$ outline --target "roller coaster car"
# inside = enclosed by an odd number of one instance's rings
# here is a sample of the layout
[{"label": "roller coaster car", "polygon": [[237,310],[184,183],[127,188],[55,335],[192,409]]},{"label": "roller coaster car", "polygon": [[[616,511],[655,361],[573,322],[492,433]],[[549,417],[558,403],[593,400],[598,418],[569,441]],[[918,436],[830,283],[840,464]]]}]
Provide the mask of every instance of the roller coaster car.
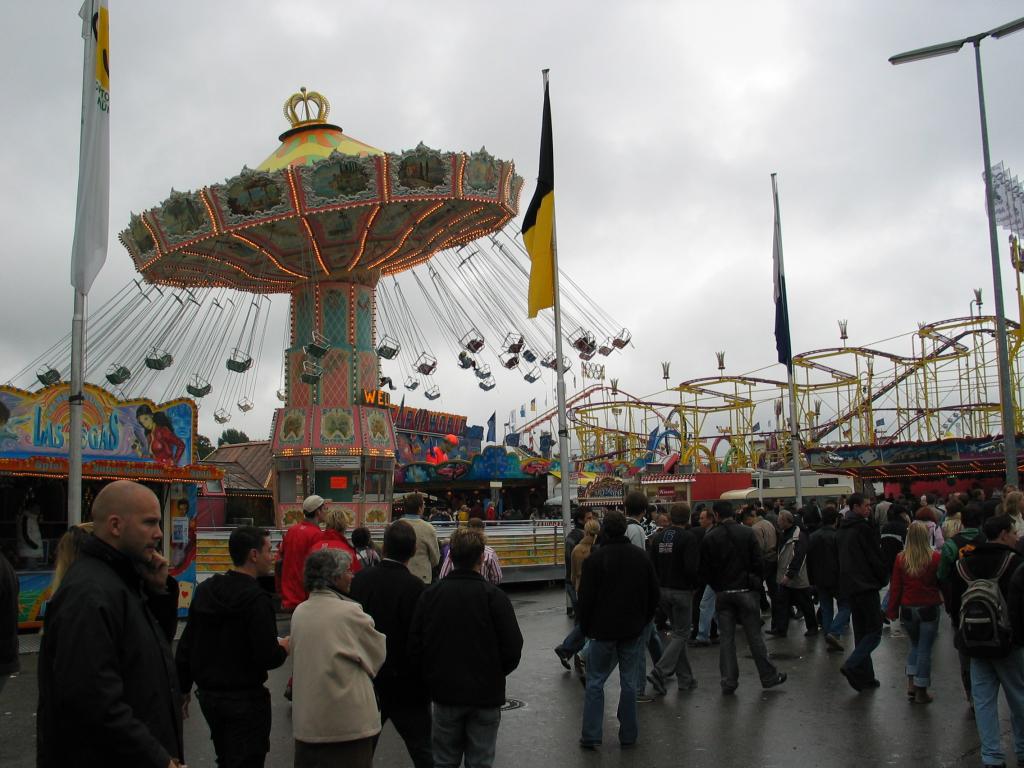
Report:
[{"label": "roller coaster car", "polygon": [[238,409],[244,413],[250,411],[254,406],[253,402],[250,398],[242,397],[237,403]]},{"label": "roller coaster car", "polygon": [[186,391],[194,397],[201,398],[209,394],[212,390],[212,384],[198,375],[194,374],[191,380],[186,386]]},{"label": "roller coaster car", "polygon": [[480,351],[484,347],[485,343],[483,336],[474,328],[465,334],[461,339],[461,345],[469,352],[474,354]]},{"label": "roller coaster car", "polygon": [[467,369],[475,367],[475,362],[471,356],[465,351],[460,351],[457,362],[460,368]]},{"label": "roller coaster car", "polygon": [[529,383],[533,383],[540,379],[541,374],[538,368],[534,367],[524,375],[524,380]]},{"label": "roller coaster car", "polygon": [[164,370],[169,367],[173,362],[173,356],[167,351],[153,347],[145,359],[145,365],[152,370]]},{"label": "roller coaster car", "polygon": [[319,364],[310,360],[303,361],[303,371],[300,377],[303,382],[311,385],[316,384],[320,381],[323,370]]},{"label": "roller coaster car", "polygon": [[475,375],[482,380],[488,378],[491,374],[491,370],[489,365],[485,364],[477,367],[475,371]]},{"label": "roller coaster car", "polygon": [[598,353],[604,356],[609,356],[614,349],[612,339],[609,337],[607,337],[598,348]]},{"label": "roller coaster car", "polygon": [[612,343],[615,348],[622,349],[630,343],[631,339],[631,333],[628,329],[624,328],[613,338]]},{"label": "roller coaster car", "polygon": [[439,387],[435,385],[424,392],[425,397],[429,400],[435,400],[439,398],[441,394]]},{"label": "roller coaster car", "polygon": [[437,366],[437,362],[435,357],[425,352],[420,355],[415,364],[416,370],[423,375],[432,375],[436,370]]},{"label": "roller coaster car", "polygon": [[320,333],[313,331],[311,343],[304,346],[304,350],[307,355],[318,358],[322,358],[330,348],[330,341]]},{"label": "roller coaster car", "polygon": [[237,373],[245,373],[252,365],[253,361],[252,357],[236,347],[226,362],[227,369]]},{"label": "roller coaster car", "polygon": [[390,360],[396,357],[400,350],[400,343],[395,339],[386,333],[376,347],[376,352],[379,357]]},{"label": "roller coaster car", "polygon": [[230,420],[231,416],[228,412],[223,409],[219,409],[214,413],[214,418],[216,422],[222,424],[226,423]]},{"label": "roller coaster car", "polygon": [[37,378],[43,386],[50,386],[56,384],[60,381],[60,375],[59,371],[48,366],[45,366],[36,371]]},{"label": "roller coaster car", "polygon": [[522,351],[524,344],[524,337],[520,334],[512,332],[506,335],[503,346],[504,350],[505,351],[512,354],[518,354]]},{"label": "roller coaster car", "polygon": [[524,360],[529,363],[533,363],[537,361],[537,356],[532,350],[528,349],[524,349],[522,352],[522,356]]},{"label": "roller coaster car", "polygon": [[518,367],[519,363],[519,356],[515,354],[510,354],[501,358],[501,365],[507,369],[512,370]]},{"label": "roller coaster car", "polygon": [[108,367],[105,375],[107,380],[112,384],[116,386],[122,384],[131,378],[132,373],[126,366],[118,364],[113,364]]},{"label": "roller coaster car", "polygon": [[574,334],[569,337],[570,344],[580,352],[585,353],[591,351],[596,351],[596,342],[592,333],[580,327]]},{"label": "roller coaster car", "polygon": [[417,389],[419,385],[419,381],[413,377],[409,376],[404,383],[405,388],[410,391]]},{"label": "roller coaster car", "polygon": [[488,378],[479,382],[478,385],[481,389],[485,391],[489,391],[495,388],[496,383],[492,376]]}]

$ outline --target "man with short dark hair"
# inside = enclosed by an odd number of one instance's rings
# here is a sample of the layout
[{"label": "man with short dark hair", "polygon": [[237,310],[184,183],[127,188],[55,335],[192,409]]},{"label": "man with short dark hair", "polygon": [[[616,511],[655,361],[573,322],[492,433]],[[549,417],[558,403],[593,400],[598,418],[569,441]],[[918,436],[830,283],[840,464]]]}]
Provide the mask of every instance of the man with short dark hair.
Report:
[{"label": "man with short dark hair", "polygon": [[838,543],[840,570],[839,594],[849,601],[856,645],[840,670],[855,691],[880,687],[874,673],[871,654],[881,641],[882,619],[879,591],[888,581],[881,553],[879,534],[870,518],[873,511],[869,502],[861,493],[852,493],[848,499],[849,513],[840,525]]},{"label": "man with short dark hair", "polygon": [[503,591],[486,581],[481,574],[485,542],[478,529],[457,529],[451,536],[450,546],[454,568],[451,574],[428,587],[420,597],[412,620],[408,649],[410,663],[421,672],[433,703],[432,741],[434,761],[436,768],[456,768],[465,759],[466,765],[488,768],[493,765],[501,706],[505,700],[505,679],[520,663],[523,640],[511,603]]},{"label": "man with short dark hair", "polygon": [[760,627],[759,593],[763,569],[757,538],[751,529],[736,522],[732,505],[729,501],[716,501],[713,505],[719,524],[706,534],[701,544],[700,559],[700,570],[705,580],[715,593],[720,636],[720,665],[721,687],[723,695],[733,695],[738,686],[738,666],[735,641],[736,623],[742,624],[763,688],[770,688],[784,683],[787,678],[786,673],[780,673],[768,659],[767,651]]},{"label": "man with short dark hair", "polygon": [[422,517],[424,502],[422,495],[418,493],[411,493],[403,499],[404,507],[404,513],[402,519],[411,525],[416,534],[417,542],[416,553],[407,563],[408,570],[426,584],[430,584],[433,580],[433,569],[440,563],[440,552],[436,530],[433,525]]},{"label": "man with short dark hair", "polygon": [[362,604],[364,611],[374,619],[375,628],[386,635],[387,658],[373,681],[378,696],[382,726],[390,719],[403,740],[416,768],[433,768],[430,697],[406,651],[409,633],[418,599],[426,587],[420,579],[410,573],[406,565],[415,553],[417,544],[416,532],[405,520],[397,520],[385,530],[383,558],[377,567],[363,570],[354,577],[349,595]]},{"label": "man with short dark hair", "polygon": [[668,680],[674,676],[680,692],[692,690],[698,686],[688,660],[686,650],[691,621],[691,603],[699,572],[700,541],[687,527],[690,513],[689,504],[683,502],[671,505],[669,515],[670,524],[652,536],[649,553],[660,584],[660,607],[671,620],[671,638],[648,678],[656,692],[660,695],[666,694]]},{"label": "man with short dark hair", "polygon": [[580,746],[590,750],[601,744],[603,727],[604,685],[617,664],[620,668],[620,698],[617,712],[620,725],[619,740],[625,746],[635,744],[638,734],[636,707],[638,678],[644,651],[644,630],[652,621],[659,597],[659,586],[652,564],[643,550],[632,545],[626,535],[627,524],[622,512],[610,511],[604,517],[603,542],[583,564],[577,616],[584,635],[590,639],[586,671],[586,685]]},{"label": "man with short dark hair", "polygon": [[199,703],[210,730],[219,766],[254,768],[263,765],[270,746],[271,716],[270,695],[265,686],[267,671],[281,666],[287,658],[288,639],[278,639],[275,613],[269,594],[260,587],[257,578],[273,574],[274,564],[268,531],[250,526],[240,526],[230,533],[228,547],[233,565],[225,574],[216,574],[199,584],[194,593],[187,623],[176,652],[178,679],[187,711],[192,685],[196,684]]},{"label": "man with short dark hair", "polygon": [[[1007,608],[1013,631],[1011,648],[1006,655],[980,659],[963,645],[959,633],[954,637],[958,649],[969,655],[971,686],[976,725],[981,743],[982,764],[992,766],[1005,765],[1005,757],[1001,744],[1001,727],[998,706],[998,694],[1001,687],[1008,703],[1015,754],[1019,766],[1024,758],[1024,646],[1021,587],[1024,583],[1018,576],[1023,561],[1016,548],[1018,540],[1011,517],[1004,514],[988,518],[982,527],[985,540],[964,553],[958,564],[969,578],[996,581]],[[957,573],[957,579],[966,591],[968,585]]]},{"label": "man with short dark hair", "polygon": [[846,599],[838,596],[839,578],[838,533],[837,527],[839,518],[835,504],[827,504],[822,513],[822,526],[809,536],[806,560],[810,584],[817,589],[826,644],[829,651],[843,651],[843,647],[840,638],[849,622],[850,614],[849,604]]},{"label": "man with short dark hair", "polygon": [[149,768],[178,768],[183,756],[181,710],[177,678],[170,647],[145,602],[139,566],[148,566],[162,541],[160,502],[152,491],[138,483],[117,480],[102,488],[91,505],[94,530],[48,605],[38,665],[37,764],[39,768],[134,766]]}]

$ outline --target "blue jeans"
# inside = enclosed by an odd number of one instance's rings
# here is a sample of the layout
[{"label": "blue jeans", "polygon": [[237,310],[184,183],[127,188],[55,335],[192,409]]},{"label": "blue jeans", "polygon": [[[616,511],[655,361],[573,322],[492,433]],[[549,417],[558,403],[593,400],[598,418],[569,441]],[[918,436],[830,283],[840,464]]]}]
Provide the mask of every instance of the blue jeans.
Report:
[{"label": "blue jeans", "polygon": [[465,768],[491,768],[495,755],[497,735],[501,717],[500,708],[480,708],[469,706],[451,706],[433,702],[432,744],[435,768],[459,768],[465,758]]},{"label": "blue jeans", "polygon": [[680,688],[687,688],[695,680],[687,657],[686,646],[690,630],[692,591],[661,588],[661,607],[670,617],[672,628],[670,639],[651,674],[665,682],[674,675]]},{"label": "blue jeans", "polygon": [[589,640],[587,653],[586,684],[583,712],[581,742],[589,744],[601,744],[604,712],[604,687],[615,666],[619,665],[620,694],[617,712],[619,723],[619,741],[624,744],[633,744],[638,736],[636,690],[637,669],[645,651],[642,635],[632,639],[617,641]]},{"label": "blue jeans", "polygon": [[[846,631],[850,621],[850,609],[848,601],[844,598],[837,597],[835,592],[818,587],[818,593],[822,619],[822,627],[826,633],[839,637]],[[833,611],[833,599],[837,610]]]},{"label": "blue jeans", "polygon": [[999,659],[970,659],[971,680],[976,722],[982,746],[981,752],[983,763],[987,765],[997,765],[1005,762],[1005,756],[1001,747],[998,705],[998,692],[1001,684],[1008,703],[1015,750],[1019,765],[1024,757],[1024,648],[1015,646],[1009,655]]},{"label": "blue jeans", "polygon": [[710,586],[706,586],[700,601],[698,626],[696,639],[705,642],[709,641],[711,624],[715,616],[715,594]]},{"label": "blue jeans", "polygon": [[850,655],[843,665],[859,683],[869,683],[875,679],[871,655],[881,642],[882,626],[879,592],[873,590],[852,594],[848,599],[850,607],[856,645]]},{"label": "blue jeans", "polygon": [[914,685],[923,688],[931,687],[931,664],[932,648],[938,632],[940,610],[939,606],[918,607],[914,606],[903,606],[900,610],[901,623],[910,637],[911,645],[906,664],[906,675],[913,678]]},{"label": "blue jeans", "polygon": [[579,653],[586,641],[585,636],[577,621],[568,634],[559,646],[555,649],[559,654],[567,656]]}]

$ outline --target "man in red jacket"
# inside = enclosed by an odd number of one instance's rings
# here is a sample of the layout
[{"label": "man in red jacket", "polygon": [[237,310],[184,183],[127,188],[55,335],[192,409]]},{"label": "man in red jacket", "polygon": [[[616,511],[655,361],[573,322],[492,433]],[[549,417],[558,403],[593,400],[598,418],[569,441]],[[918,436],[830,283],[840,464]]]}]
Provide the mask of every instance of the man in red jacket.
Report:
[{"label": "man in red jacket", "polygon": [[304,519],[287,530],[278,552],[278,560],[281,571],[281,584],[280,588],[283,610],[290,613],[308,596],[303,584],[303,572],[305,560],[313,546],[321,540],[322,536],[320,525],[325,503],[324,499],[318,495],[311,495],[302,502]]}]

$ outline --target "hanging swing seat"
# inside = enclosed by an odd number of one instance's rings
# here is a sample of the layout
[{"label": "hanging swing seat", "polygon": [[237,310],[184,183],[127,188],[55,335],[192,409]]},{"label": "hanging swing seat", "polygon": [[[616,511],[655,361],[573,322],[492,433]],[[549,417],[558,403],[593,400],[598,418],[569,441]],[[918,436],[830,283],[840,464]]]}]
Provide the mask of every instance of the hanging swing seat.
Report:
[{"label": "hanging swing seat", "polygon": [[405,388],[410,391],[413,391],[419,387],[419,381],[412,376],[408,376],[404,383]]},{"label": "hanging swing seat", "polygon": [[436,371],[437,365],[436,358],[430,354],[425,352],[420,355],[415,364],[415,367],[418,372],[423,375],[431,375]]},{"label": "hanging swing seat", "polygon": [[253,409],[254,405],[253,401],[246,397],[242,397],[237,403],[238,409],[244,413],[249,411]]},{"label": "hanging swing seat", "polygon": [[398,354],[400,350],[400,343],[395,339],[386,333],[376,347],[376,352],[379,357],[389,360],[394,359]]},{"label": "hanging swing seat", "polygon": [[496,383],[493,377],[488,377],[488,378],[479,382],[478,385],[481,389],[485,391],[489,391],[495,388]]},{"label": "hanging swing seat", "polygon": [[541,378],[541,373],[537,367],[534,367],[524,375],[524,380],[529,383],[533,383]]},{"label": "hanging swing seat", "polygon": [[277,399],[281,402],[287,402],[287,393],[285,389],[281,388],[276,391],[276,395]]},{"label": "hanging swing seat", "polygon": [[303,362],[303,370],[300,377],[303,382],[312,385],[317,384],[321,378],[323,370],[319,364],[311,360],[307,360]]},{"label": "hanging swing seat", "polygon": [[597,350],[597,346],[595,338],[591,332],[580,327],[576,332],[569,337],[569,341],[575,349],[581,353],[588,353],[592,355]]},{"label": "hanging swing seat", "polygon": [[307,355],[317,358],[322,358],[330,348],[330,341],[320,333],[313,331],[311,335],[311,342],[304,346],[304,350]]},{"label": "hanging swing seat", "polygon": [[437,400],[441,395],[440,388],[436,385],[428,389],[424,393],[425,397],[429,400]]},{"label": "hanging swing seat", "polygon": [[537,361],[537,356],[532,350],[528,349],[524,349],[522,352],[522,356],[524,360],[529,363],[533,363]]},{"label": "hanging swing seat", "polygon": [[543,357],[540,363],[542,366],[554,370],[556,366],[555,364],[556,358],[554,353],[549,353]]},{"label": "hanging swing seat", "polygon": [[214,414],[214,418],[217,423],[222,424],[227,423],[231,418],[231,414],[223,409],[217,409]]},{"label": "hanging swing seat", "polygon": [[485,342],[483,337],[477,329],[473,328],[464,335],[461,339],[461,344],[465,349],[471,353],[476,353],[483,349]]},{"label": "hanging swing seat", "polygon": [[482,380],[488,378],[491,374],[491,370],[489,365],[485,364],[484,365],[478,366],[475,371],[475,375]]},{"label": "hanging swing seat", "polygon": [[622,328],[612,341],[613,346],[618,349],[621,349],[627,346],[631,340],[631,333],[627,328]]},{"label": "hanging swing seat", "polygon": [[609,356],[614,349],[612,340],[609,336],[601,344],[598,348],[598,352],[603,356]]},{"label": "hanging swing seat", "polygon": [[186,386],[186,391],[194,397],[201,398],[211,393],[212,387],[211,383],[197,374],[194,374],[189,382]]},{"label": "hanging swing seat", "polygon": [[238,373],[245,373],[252,365],[253,361],[252,357],[243,350],[235,348],[226,362],[226,366],[228,370]]},{"label": "hanging swing seat", "polygon": [[511,332],[506,335],[503,345],[504,352],[505,351],[512,354],[518,354],[522,351],[524,344],[524,337],[520,334],[515,332]]},{"label": "hanging swing seat", "polygon": [[42,366],[36,373],[37,378],[43,386],[50,386],[56,384],[60,381],[60,372],[57,370],[49,366]]},{"label": "hanging swing seat", "polygon": [[520,359],[517,354],[508,354],[500,358],[502,366],[507,369],[512,370],[518,367]]},{"label": "hanging swing seat", "polygon": [[153,347],[149,352],[145,359],[145,365],[152,370],[164,370],[171,366],[173,362],[173,357],[169,351],[155,347]]},{"label": "hanging swing seat", "polygon": [[474,367],[475,363],[474,359],[465,351],[460,351],[457,361],[460,368],[467,369]]},{"label": "hanging swing seat", "polygon": [[579,352],[579,358],[584,361],[589,361],[594,357],[596,353],[596,349],[587,349],[589,350]]},{"label": "hanging swing seat", "polygon": [[105,376],[109,383],[116,386],[120,385],[130,379],[132,374],[128,367],[120,364],[110,364],[107,370]]}]

